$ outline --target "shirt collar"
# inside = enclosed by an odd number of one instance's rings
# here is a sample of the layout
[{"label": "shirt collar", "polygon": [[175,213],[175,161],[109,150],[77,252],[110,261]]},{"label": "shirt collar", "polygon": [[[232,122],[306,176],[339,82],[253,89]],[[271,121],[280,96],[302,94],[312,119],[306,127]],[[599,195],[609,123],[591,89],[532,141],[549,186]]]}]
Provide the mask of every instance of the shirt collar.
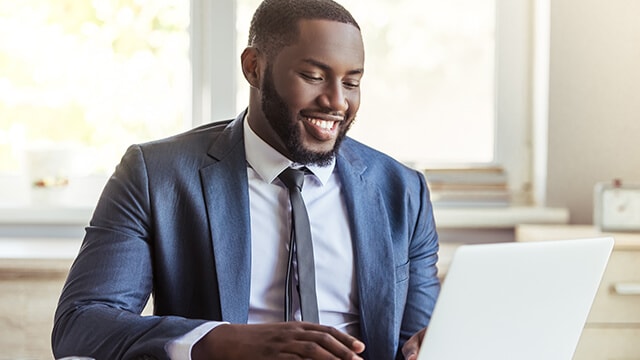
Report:
[{"label": "shirt collar", "polygon": [[[243,121],[245,150],[247,162],[265,182],[270,183],[284,170],[288,167],[298,167],[302,165],[293,162],[281,154],[263,140],[250,128],[246,115]],[[335,167],[335,157],[328,166],[305,165],[323,185],[326,184]]]}]

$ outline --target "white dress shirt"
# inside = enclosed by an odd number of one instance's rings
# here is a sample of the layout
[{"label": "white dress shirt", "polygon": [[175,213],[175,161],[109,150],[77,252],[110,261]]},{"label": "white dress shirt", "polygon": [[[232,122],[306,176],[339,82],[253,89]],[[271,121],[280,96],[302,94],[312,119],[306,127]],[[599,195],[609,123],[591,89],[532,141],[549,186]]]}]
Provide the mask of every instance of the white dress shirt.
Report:
[{"label": "white dress shirt", "polygon": [[[287,167],[296,165],[274,149],[255,134],[245,119],[243,125],[249,189],[251,236],[251,279],[248,323],[264,323],[284,321],[284,294],[291,221],[288,190],[277,177]],[[320,323],[335,327],[359,338],[359,311],[357,290],[355,279],[353,248],[346,207],[341,192],[341,186],[334,160],[329,166],[321,167],[310,165],[306,167],[314,174],[306,174],[302,193],[310,220],[316,273],[316,285]],[[189,359],[192,346],[212,329],[223,322],[208,322],[166,345],[171,360]],[[293,304],[294,319],[301,320],[298,294],[294,285]]]}]

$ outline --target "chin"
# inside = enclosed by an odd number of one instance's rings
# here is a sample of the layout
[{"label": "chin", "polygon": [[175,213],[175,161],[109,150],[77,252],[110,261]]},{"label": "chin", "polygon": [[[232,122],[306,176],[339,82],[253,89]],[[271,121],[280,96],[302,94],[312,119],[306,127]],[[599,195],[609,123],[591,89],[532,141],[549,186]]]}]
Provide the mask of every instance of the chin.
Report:
[{"label": "chin", "polygon": [[325,142],[321,144],[305,144],[304,147],[307,152],[311,153],[320,154],[324,154],[329,152],[333,152],[335,148],[335,141],[330,142],[332,143],[327,143]]}]

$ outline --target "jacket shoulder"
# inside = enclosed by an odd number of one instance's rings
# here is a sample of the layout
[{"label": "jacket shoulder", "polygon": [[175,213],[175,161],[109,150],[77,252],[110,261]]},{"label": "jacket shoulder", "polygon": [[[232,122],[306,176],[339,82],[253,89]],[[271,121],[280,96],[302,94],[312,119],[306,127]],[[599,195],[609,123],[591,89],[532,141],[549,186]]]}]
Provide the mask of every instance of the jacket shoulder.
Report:
[{"label": "jacket shoulder", "polygon": [[396,174],[401,177],[410,177],[415,178],[415,174],[417,170],[413,169],[389,155],[362,143],[352,138],[346,137],[339,153],[353,166],[362,167],[366,173],[371,173],[376,174],[380,173],[389,174]]}]

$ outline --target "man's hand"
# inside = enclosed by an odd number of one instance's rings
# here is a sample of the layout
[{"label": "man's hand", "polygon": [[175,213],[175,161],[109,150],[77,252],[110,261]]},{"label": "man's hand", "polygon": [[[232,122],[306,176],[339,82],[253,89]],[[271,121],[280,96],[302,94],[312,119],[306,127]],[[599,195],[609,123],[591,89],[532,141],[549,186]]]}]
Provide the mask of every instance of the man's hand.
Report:
[{"label": "man's hand", "polygon": [[217,326],[193,346],[192,355],[193,360],[208,360],[223,359],[227,360],[242,359],[327,359],[334,358],[344,360],[363,359],[357,355],[363,352],[365,347],[364,343],[351,336],[331,327],[305,322],[287,322],[283,323],[247,325],[241,324],[225,324]]},{"label": "man's hand", "polygon": [[404,345],[402,349],[402,352],[406,360],[417,360],[418,352],[422,343],[424,336],[426,332],[427,328],[424,328],[417,333],[412,336]]}]

